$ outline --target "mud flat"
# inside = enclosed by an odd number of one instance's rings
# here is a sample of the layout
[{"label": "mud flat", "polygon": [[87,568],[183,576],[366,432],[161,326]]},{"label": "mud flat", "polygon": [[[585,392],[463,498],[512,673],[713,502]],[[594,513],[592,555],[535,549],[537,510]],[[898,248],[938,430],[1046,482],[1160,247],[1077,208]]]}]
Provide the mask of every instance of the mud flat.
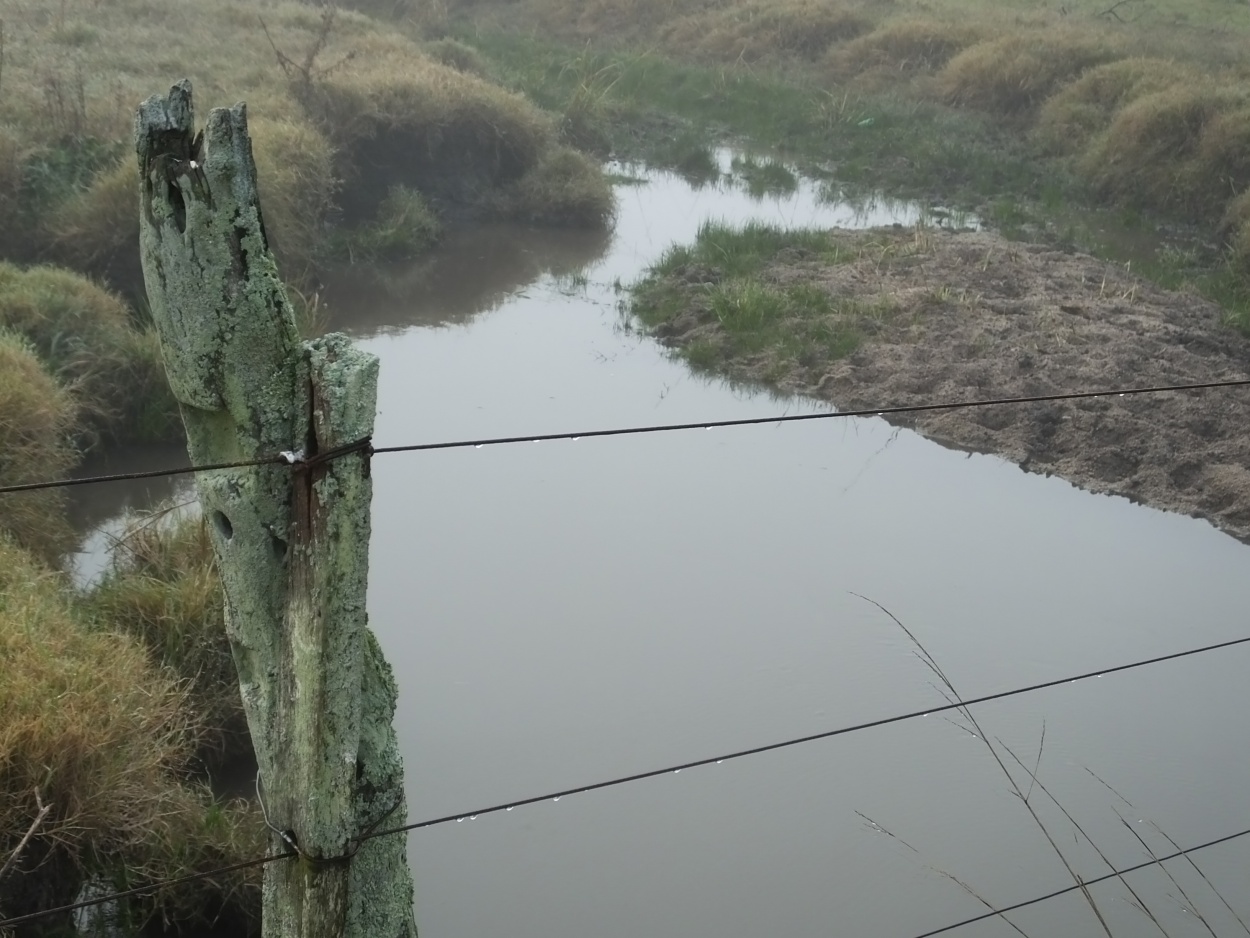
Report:
[{"label": "mud flat", "polygon": [[[857,340],[842,358],[782,344],[742,354],[708,297],[723,280],[715,266],[679,266],[663,275],[663,287],[683,297],[666,319],[649,321],[653,335],[687,355],[700,348],[697,364],[730,378],[813,396],[849,409],[1240,379],[1250,376],[1250,341],[1225,325],[1219,307],[1189,293],[1164,290],[1104,261],[1039,245],[1012,242],[990,232],[894,228],[857,232],[830,231],[831,250],[782,249],[753,276],[766,289],[814,288],[831,298],[831,329],[857,329]],[[1055,474],[1091,491],[1117,494],[1159,508],[1204,518],[1242,541],[1250,541],[1250,387],[985,407],[890,418],[948,446],[1003,456],[1030,471]],[[848,326],[846,309],[858,310]]]}]

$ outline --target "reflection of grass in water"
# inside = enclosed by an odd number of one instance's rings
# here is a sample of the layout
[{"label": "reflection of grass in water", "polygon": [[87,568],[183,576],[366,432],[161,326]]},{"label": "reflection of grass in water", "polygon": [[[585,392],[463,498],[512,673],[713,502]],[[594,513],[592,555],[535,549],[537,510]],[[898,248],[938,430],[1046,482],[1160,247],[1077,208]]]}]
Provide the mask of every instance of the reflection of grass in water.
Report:
[{"label": "reflection of grass in water", "polygon": [[768,195],[789,195],[797,189],[798,179],[794,172],[778,161],[771,159],[760,161],[748,155],[734,158],[732,165],[733,172],[745,185],[747,192],[754,198],[762,198]]},{"label": "reflection of grass in water", "polygon": [[[1042,730],[1032,767],[999,737],[990,738],[969,707],[960,705],[953,710],[964,722],[950,721],[983,743],[1017,799],[1067,872],[1097,921],[1099,931],[1110,938],[1115,936],[1107,917],[1085,882],[1093,877],[1083,876],[1059,844],[1072,835],[1074,845],[1085,843],[1112,874],[1117,867],[1085,828],[1038,776],[1045,743],[1045,724]],[[883,605],[865,596],[852,594],[878,608],[903,632],[916,650],[916,655],[937,680],[933,685],[949,705],[959,704],[963,699],[948,676],[916,635]],[[1170,934],[1142,895],[1122,874],[1112,877],[1122,884],[1131,898],[1131,904],[1150,921],[1155,930],[1165,937]],[[1212,936],[1216,933],[1191,896],[1172,873],[1160,864],[1160,868],[1181,897],[1188,913],[1194,915]],[[1072,827],[1072,834],[1058,830],[1053,822],[1047,823],[1040,813],[1035,792],[1040,792]],[[1209,880],[1191,857],[1186,860],[1245,932],[1250,936],[1250,928]],[[992,913],[998,909],[964,880],[939,868],[938,873],[956,884]],[[1115,813],[1123,825],[1153,860],[1159,856],[1118,809]],[[915,852],[913,847],[864,814],[857,812],[876,831],[884,833]],[[1133,807],[1126,798],[1091,771],[1092,775],[1128,807]],[[1000,913],[1000,917],[1018,934],[1026,935],[1022,928]],[[1155,830],[1179,851],[1176,842],[1153,823]]]}]

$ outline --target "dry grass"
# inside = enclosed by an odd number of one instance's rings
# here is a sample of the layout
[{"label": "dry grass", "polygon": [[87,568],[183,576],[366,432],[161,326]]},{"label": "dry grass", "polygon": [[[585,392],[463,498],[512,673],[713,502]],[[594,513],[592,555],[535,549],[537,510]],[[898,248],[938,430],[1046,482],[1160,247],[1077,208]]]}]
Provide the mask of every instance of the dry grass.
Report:
[{"label": "dry grass", "polygon": [[1201,75],[1194,67],[1165,59],[1129,58],[1093,67],[1049,98],[1039,112],[1034,136],[1048,153],[1069,154],[1078,152],[1088,145],[1091,139],[1108,128],[1120,110],[1142,97],[1178,85],[1199,83]]},{"label": "dry grass", "polygon": [[39,266],[24,269],[0,261],[0,326],[27,337],[56,378],[76,396],[82,418],[81,431],[130,438],[157,438],[168,433],[176,414],[152,333],[139,331],[132,323],[130,313],[120,298],[77,274],[55,267]]},{"label": "dry grass", "polygon": [[[46,571],[17,548],[0,539],[0,656],[7,669],[0,687],[0,855],[9,856],[43,804],[52,808],[22,855],[15,877],[6,881],[4,914],[18,914],[70,899],[84,876],[99,877],[106,886],[136,885],[234,861],[256,853],[263,845],[254,811],[239,802],[216,806],[203,788],[186,783],[186,771],[200,739],[201,723],[188,707],[185,687],[175,674],[153,663],[144,644],[123,634],[83,626],[62,578]],[[258,903],[259,878],[256,870],[206,881],[144,902],[132,910],[139,920],[151,913],[186,923],[224,910],[243,923]]]},{"label": "dry grass", "polygon": [[824,54],[831,45],[857,37],[871,29],[875,22],[860,9],[822,0],[780,0],[771,4],[751,0],[744,3],[721,7],[679,18],[663,31],[665,46],[697,57],[723,61],[755,62],[759,61],[782,62],[792,58],[815,60]]},{"label": "dry grass", "polygon": [[[0,328],[0,455],[0,485],[12,485],[65,476],[76,463],[76,454],[68,441],[78,415],[75,400],[42,364],[28,338]],[[62,553],[73,546],[75,538],[64,514],[64,496],[59,489],[0,495],[0,538],[6,534],[50,564],[56,563]]]},{"label": "dry grass", "polygon": [[238,679],[225,631],[223,598],[206,527],[201,518],[180,518],[168,508],[134,518],[115,546],[112,567],[86,598],[87,608],[102,629],[132,635],[151,649],[159,662],[183,679],[191,708],[204,723],[201,754],[215,761],[228,760],[251,751],[238,685]]},{"label": "dry grass", "polygon": [[1074,33],[1052,31],[1047,33],[1006,35],[972,45],[951,59],[938,76],[938,91],[947,102],[988,112],[1004,118],[1028,118],[1054,92],[1089,68],[1117,57],[1119,53],[1105,43]]},{"label": "dry grass", "polygon": [[1239,96],[1209,81],[1193,85],[1180,85],[1137,99],[1120,111],[1107,131],[1082,156],[1081,166],[1103,198],[1144,206],[1164,207],[1205,219],[1218,219],[1230,200],[1250,183],[1250,163],[1245,148],[1250,139],[1250,111]]},{"label": "dry grass", "polygon": [[[43,571],[15,547],[0,540],[0,657],[5,663],[5,679],[0,684],[0,853],[8,856],[37,813],[37,797],[53,807],[24,859],[25,887],[35,893],[55,892],[67,869],[84,870],[95,856],[121,853],[133,846],[182,794],[177,781],[195,742],[195,728],[176,680],[154,668],[141,644],[114,634],[85,631],[75,619],[59,578]],[[36,873],[39,860],[50,865]]]},{"label": "dry grass", "polygon": [[438,207],[478,205],[491,191],[520,179],[556,143],[552,119],[520,97],[483,80],[418,55],[405,39],[375,35],[360,39],[355,58],[311,88],[306,104],[317,124],[338,150],[345,183],[341,201],[349,220],[371,219],[389,190],[397,184],[417,189]]},{"label": "dry grass", "polygon": [[833,77],[837,79],[870,79],[903,80],[918,73],[933,73],[944,67],[951,58],[984,37],[982,28],[961,23],[954,23],[926,17],[909,17],[886,21],[876,29],[839,47],[831,49],[826,61]]},{"label": "dry grass", "polygon": [[[315,268],[323,252],[327,218],[343,180],[362,189],[343,192],[347,220],[366,220],[391,185],[411,185],[436,201],[449,195],[481,205],[484,191],[510,183],[537,164],[544,151],[558,143],[547,118],[520,97],[435,60],[391,25],[351,11],[324,12],[304,4],[283,2],[195,4],[189,0],[118,0],[105,4],[80,0],[0,0],[0,17],[6,24],[4,92],[0,99],[0,212],[20,223],[8,227],[13,244],[0,247],[9,257],[53,259],[129,287],[138,282],[133,157],[128,153],[134,105],[184,75],[193,79],[200,109],[247,99],[268,226],[284,274],[298,281]],[[428,1],[392,3],[369,4],[371,13],[427,18],[437,12]],[[39,186],[19,185],[34,164],[41,170]]]}]

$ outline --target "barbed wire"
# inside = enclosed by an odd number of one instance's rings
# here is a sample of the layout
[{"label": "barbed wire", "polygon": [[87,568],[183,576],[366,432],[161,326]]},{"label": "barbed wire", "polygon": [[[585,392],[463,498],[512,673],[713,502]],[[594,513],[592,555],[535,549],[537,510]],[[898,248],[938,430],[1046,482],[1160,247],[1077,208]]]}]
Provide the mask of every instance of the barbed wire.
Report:
[{"label": "barbed wire", "polygon": [[[1225,641],[993,693],[845,726],[835,729],[638,773],[386,829],[366,831],[356,838],[352,854],[367,840],[476,818],[517,808],[657,777],[831,738],[1064,685],[1250,643],[1250,636]],[[297,856],[294,850],[263,856],[207,871],[191,874],[96,898],[0,920],[1,929],[120,900],[153,893],[171,887]],[[330,857],[321,862],[332,862],[338,858]],[[958,925],[927,934],[933,935]]]},{"label": "barbed wire", "polygon": [[297,469],[362,450],[378,455],[539,442],[637,435],[694,430],[791,423],[819,420],[893,416],[985,407],[1146,395],[1170,392],[1195,391],[1249,386],[1248,379],[1085,391],[880,407],[804,414],[785,414],[759,417],[560,432],[555,433],[479,438],[370,448],[368,438],[307,459],[297,452],[290,451],[253,459],[204,465],[31,482],[0,487],[0,495],[82,485],[175,476],[205,471],[273,465],[284,465]]},{"label": "barbed wire", "polygon": [[1090,886],[1175,859],[1221,844],[1229,842],[1250,834],[1249,828],[1184,849],[1180,849],[1168,855],[1153,858],[1147,861],[1090,879],[1082,879],[1070,886],[1034,898],[997,909],[915,936],[915,938],[929,938],[988,919],[998,917],[1017,910],[1073,892],[1085,889]]}]

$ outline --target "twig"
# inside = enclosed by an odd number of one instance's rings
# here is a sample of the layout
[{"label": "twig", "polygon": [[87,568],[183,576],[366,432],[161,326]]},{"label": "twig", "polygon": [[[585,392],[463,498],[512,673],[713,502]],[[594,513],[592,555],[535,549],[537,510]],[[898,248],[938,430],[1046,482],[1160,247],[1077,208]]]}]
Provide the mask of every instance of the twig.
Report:
[{"label": "twig", "polygon": [[[962,714],[977,736],[983,740],[999,768],[1066,870],[1081,892],[1107,938],[1114,938],[1110,928],[1084,881],[1063,852],[1050,831],[1025,796],[1024,792],[1004,762],[998,751],[980,726],[974,714],[965,706],[956,711]],[[855,596],[875,606],[893,621],[908,637],[919,652],[918,656],[947,689],[956,701],[963,701],[953,684],[926,648],[908,628],[891,612],[879,602],[857,593],[850,592]]]},{"label": "twig", "polygon": [[41,824],[51,809],[52,805],[43,805],[38,789],[35,789],[35,795],[38,812],[24,836],[0,869],[0,882],[6,876],[15,865],[19,856],[24,850],[37,829]]},{"label": "twig", "polygon": [[[1037,776],[1037,770],[1030,771],[1015,752],[1000,739],[998,741],[1013,759],[1032,778],[1030,792],[1034,783],[1043,792],[1092,848],[1108,869],[1114,872],[1116,867],[1092,838],[1075,818]],[[1156,927],[1166,938],[1167,932],[1146,904],[1144,900],[1133,888],[1123,875],[1119,879],[1135,901],[1137,907]]]},{"label": "twig", "polygon": [[1139,0],[1118,0],[1112,6],[1096,15],[1100,17],[1105,16],[1112,17],[1121,23],[1125,22],[1116,11],[1119,8],[1133,2],[1139,2]]},{"label": "twig", "polygon": [[1216,933],[1205,917],[1198,909],[1196,904],[1187,893],[1184,888],[1166,866],[1158,861],[1158,856],[1145,840],[1121,813],[1117,811],[1117,815],[1124,826],[1134,837],[1174,885],[1191,911],[1205,927],[1212,938],[1217,938]]}]

